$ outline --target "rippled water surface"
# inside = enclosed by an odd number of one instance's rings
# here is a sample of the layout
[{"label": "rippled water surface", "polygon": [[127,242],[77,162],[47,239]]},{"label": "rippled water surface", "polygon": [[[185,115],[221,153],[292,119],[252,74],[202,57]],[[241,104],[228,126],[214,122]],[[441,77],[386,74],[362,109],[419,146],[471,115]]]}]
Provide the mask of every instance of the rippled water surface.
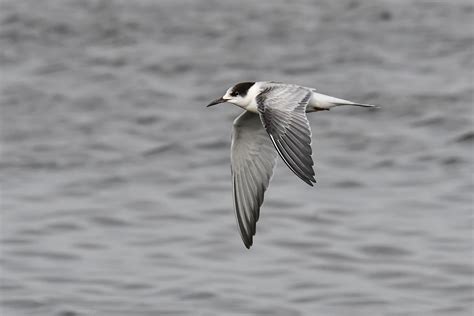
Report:
[{"label": "rippled water surface", "polygon": [[[1,119],[1,315],[470,315],[473,308],[473,242],[472,238],[473,186],[473,32],[474,10],[472,1],[318,1],[167,1],[3,0],[0,7]],[[318,182],[314,189],[304,184],[280,162],[263,206],[253,248],[246,250],[239,237],[233,213],[229,163],[230,128],[240,109],[227,104],[207,109],[203,107],[237,81],[256,80],[286,81],[318,88],[321,92],[356,101],[383,105],[380,111],[344,107],[310,116]]]}]

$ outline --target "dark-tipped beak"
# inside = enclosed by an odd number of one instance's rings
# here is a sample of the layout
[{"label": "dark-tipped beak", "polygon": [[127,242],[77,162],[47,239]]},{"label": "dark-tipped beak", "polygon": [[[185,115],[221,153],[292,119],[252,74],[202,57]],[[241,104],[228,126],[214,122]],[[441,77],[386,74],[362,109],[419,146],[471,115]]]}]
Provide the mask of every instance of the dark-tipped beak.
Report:
[{"label": "dark-tipped beak", "polygon": [[206,106],[208,107],[218,104],[223,103],[227,101],[227,99],[225,99],[221,97],[222,98],[219,98],[213,101]]}]

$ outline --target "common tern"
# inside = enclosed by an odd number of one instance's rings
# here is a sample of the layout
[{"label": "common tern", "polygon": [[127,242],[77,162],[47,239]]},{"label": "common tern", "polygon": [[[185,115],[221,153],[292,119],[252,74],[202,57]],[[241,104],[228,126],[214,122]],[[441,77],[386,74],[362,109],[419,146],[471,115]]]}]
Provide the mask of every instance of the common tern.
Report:
[{"label": "common tern", "polygon": [[207,107],[226,102],[242,107],[245,111],[234,120],[233,127],[231,149],[231,166],[234,207],[241,237],[246,247],[250,249],[256,230],[256,223],[259,219],[260,209],[264,199],[264,194],[272,177],[278,154],[291,171],[307,184],[311,186],[316,183],[312,157],[311,138],[311,130],[306,113],[328,110],[334,107],[346,105],[373,108],[378,106],[353,102],[318,93],[316,89],[292,84],[267,81],[259,82],[241,82],[229,88],[223,96],[209,103]]}]

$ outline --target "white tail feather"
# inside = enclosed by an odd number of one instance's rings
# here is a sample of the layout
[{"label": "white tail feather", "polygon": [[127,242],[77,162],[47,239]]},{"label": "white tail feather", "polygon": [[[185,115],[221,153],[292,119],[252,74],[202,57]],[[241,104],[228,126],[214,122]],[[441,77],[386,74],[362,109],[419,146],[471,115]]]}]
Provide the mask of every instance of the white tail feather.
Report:
[{"label": "white tail feather", "polygon": [[313,89],[313,94],[311,99],[309,103],[309,105],[315,108],[324,109],[329,109],[336,106],[341,106],[346,105],[364,107],[374,108],[378,108],[379,106],[368,104],[356,103],[346,100],[337,98],[322,94],[314,92],[314,90]]},{"label": "white tail feather", "polygon": [[334,106],[339,106],[346,105],[355,106],[371,108],[379,108],[381,107],[377,105],[365,104],[360,103],[356,103],[350,102],[352,103],[334,103]]}]

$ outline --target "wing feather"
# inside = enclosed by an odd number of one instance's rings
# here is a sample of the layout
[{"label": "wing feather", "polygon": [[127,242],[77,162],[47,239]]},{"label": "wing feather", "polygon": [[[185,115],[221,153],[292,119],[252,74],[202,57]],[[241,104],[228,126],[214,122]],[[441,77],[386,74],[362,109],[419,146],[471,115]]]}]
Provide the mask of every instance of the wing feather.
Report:
[{"label": "wing feather", "polygon": [[279,155],[291,170],[306,183],[312,186],[316,181],[314,177],[311,143],[311,130],[306,115],[306,107],[312,94],[310,90],[300,86],[279,84],[272,83],[261,92],[257,98],[258,109],[262,123],[266,130]]},{"label": "wing feather", "polygon": [[264,199],[264,195],[273,174],[273,170],[276,163],[277,153],[273,145],[261,123],[259,115],[254,114],[246,111],[235,120],[233,126],[231,153],[231,164],[234,206],[237,222],[242,240],[248,249],[253,244],[253,237],[256,232],[256,223],[259,219],[260,209]]}]

